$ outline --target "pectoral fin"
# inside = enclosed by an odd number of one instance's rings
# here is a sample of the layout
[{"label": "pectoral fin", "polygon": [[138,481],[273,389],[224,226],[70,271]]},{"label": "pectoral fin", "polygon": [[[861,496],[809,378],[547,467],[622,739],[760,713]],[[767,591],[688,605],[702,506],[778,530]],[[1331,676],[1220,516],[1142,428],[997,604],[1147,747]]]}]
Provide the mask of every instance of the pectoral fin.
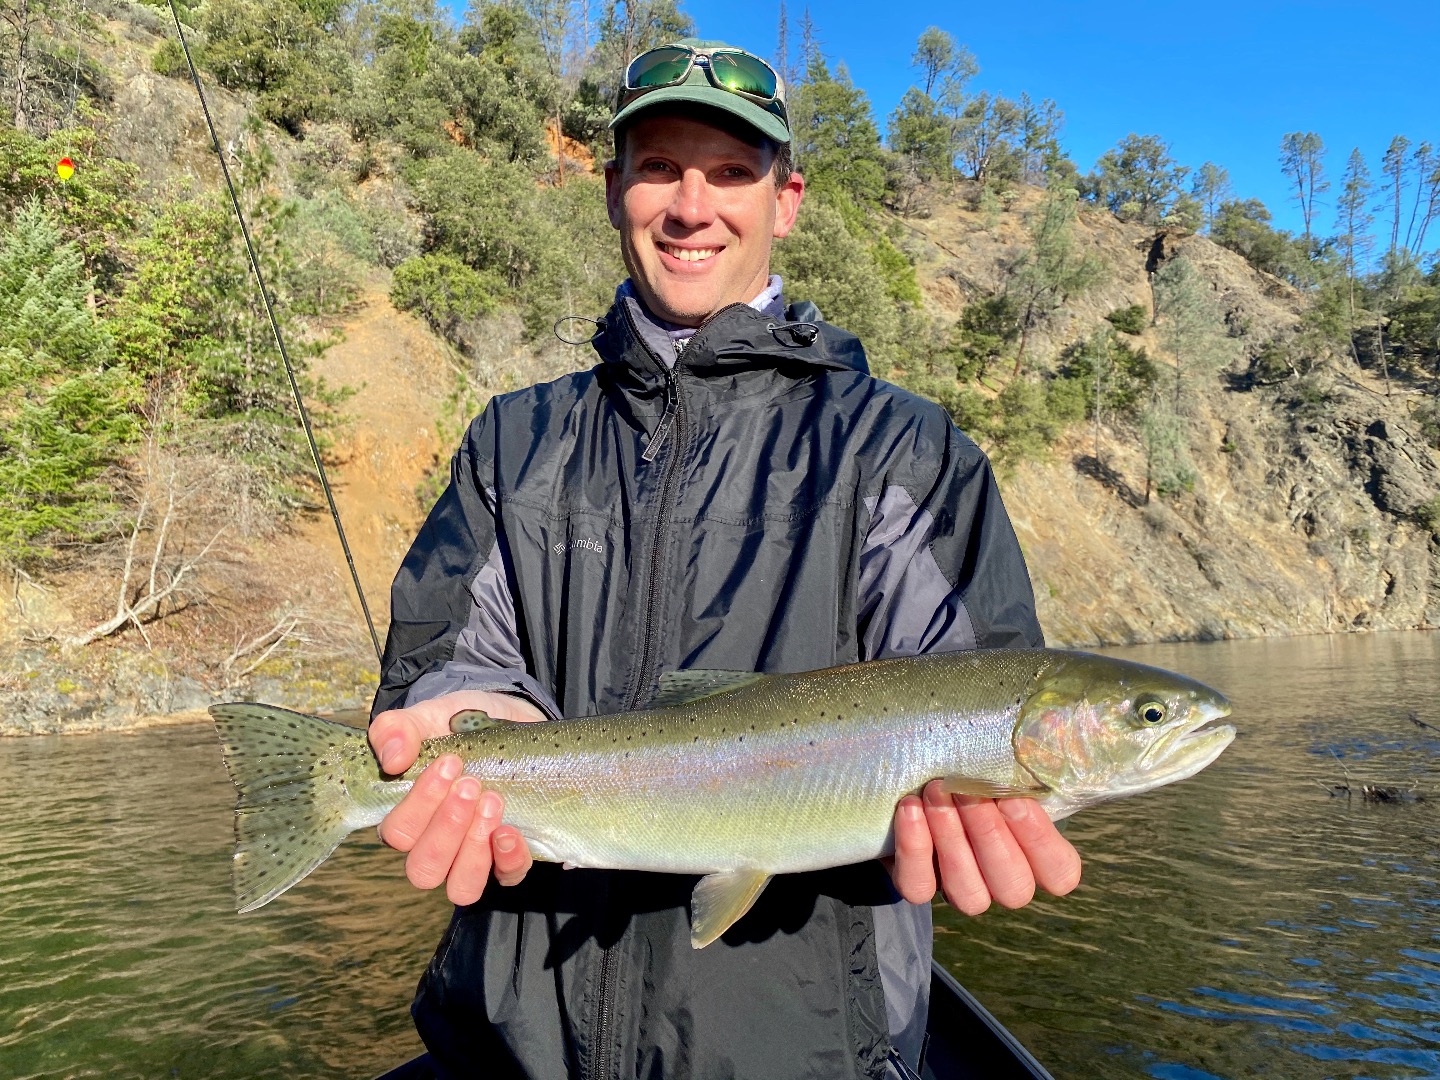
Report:
[{"label": "pectoral fin", "polygon": [[456,734],[479,731],[512,723],[512,721],[499,719],[493,717],[481,710],[469,710],[457,714],[452,717],[449,724],[451,732]]},{"label": "pectoral fin", "polygon": [[996,798],[1024,796],[1035,797],[1050,789],[1040,785],[1017,786],[979,778],[960,776],[948,776],[941,779],[942,790],[949,794],[958,794],[975,796],[985,798]]},{"label": "pectoral fin", "polygon": [[754,868],[742,868],[737,870],[714,873],[702,878],[696,885],[692,895],[692,948],[701,949],[716,940],[749,910],[772,876],[766,871]]}]

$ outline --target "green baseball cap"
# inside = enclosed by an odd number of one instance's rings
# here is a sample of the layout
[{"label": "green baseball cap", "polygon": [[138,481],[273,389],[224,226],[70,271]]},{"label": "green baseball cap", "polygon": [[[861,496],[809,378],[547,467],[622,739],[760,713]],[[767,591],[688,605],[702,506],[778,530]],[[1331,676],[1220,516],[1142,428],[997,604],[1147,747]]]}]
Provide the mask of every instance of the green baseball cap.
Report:
[{"label": "green baseball cap", "polygon": [[738,118],[773,142],[784,144],[791,142],[783,81],[770,64],[754,54],[718,41],[688,38],[652,49],[639,56],[628,66],[617,101],[617,110],[608,127],[613,129],[634,119],[640,112],[660,106],[693,105],[716,109]]}]

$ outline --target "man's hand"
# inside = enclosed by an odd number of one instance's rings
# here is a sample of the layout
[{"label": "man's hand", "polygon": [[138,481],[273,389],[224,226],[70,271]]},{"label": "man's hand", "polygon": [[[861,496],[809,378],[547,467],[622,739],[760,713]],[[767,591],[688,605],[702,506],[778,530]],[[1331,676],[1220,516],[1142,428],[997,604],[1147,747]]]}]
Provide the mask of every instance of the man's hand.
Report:
[{"label": "man's hand", "polygon": [[[428,890],[444,882],[449,900],[460,906],[478,901],[493,871],[500,885],[516,885],[533,863],[526,845],[518,830],[501,824],[504,802],[498,793],[484,790],[476,778],[463,774],[460,757],[447,753],[426,767],[404,798],[381,822],[378,835],[384,844],[407,853],[406,876],[415,887]],[[369,727],[369,739],[386,773],[401,774],[417,760],[422,741],[450,734],[449,721],[457,713],[478,708],[495,718],[529,722],[547,719],[541,711],[522,697],[485,691],[462,691],[378,715]]]},{"label": "man's hand", "polygon": [[909,795],[898,804],[895,819],[895,856],[887,862],[897,890],[911,903],[928,903],[937,892],[937,867],[941,889],[950,905],[971,916],[983,913],[994,900],[1006,908],[1020,908],[1032,900],[1037,886],[1056,896],[1067,894],[1080,882],[1081,861],[1073,846],[1062,836],[1035,800],[1026,798],[986,799],[947,795],[937,780],[927,785],[921,798]]}]

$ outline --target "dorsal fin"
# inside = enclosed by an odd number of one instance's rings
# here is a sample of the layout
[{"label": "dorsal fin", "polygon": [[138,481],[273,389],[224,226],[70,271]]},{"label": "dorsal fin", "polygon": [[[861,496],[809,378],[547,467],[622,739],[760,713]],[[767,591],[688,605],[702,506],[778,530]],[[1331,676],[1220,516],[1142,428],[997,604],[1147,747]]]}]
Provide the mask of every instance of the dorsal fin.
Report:
[{"label": "dorsal fin", "polygon": [[673,707],[738,689],[768,677],[763,673],[699,669],[663,673],[659,679],[659,690],[649,704],[650,708]]},{"label": "dorsal fin", "polygon": [[456,734],[468,732],[474,732],[511,724],[513,721],[492,717],[487,713],[481,710],[469,710],[459,713],[452,717],[449,724],[451,732]]}]

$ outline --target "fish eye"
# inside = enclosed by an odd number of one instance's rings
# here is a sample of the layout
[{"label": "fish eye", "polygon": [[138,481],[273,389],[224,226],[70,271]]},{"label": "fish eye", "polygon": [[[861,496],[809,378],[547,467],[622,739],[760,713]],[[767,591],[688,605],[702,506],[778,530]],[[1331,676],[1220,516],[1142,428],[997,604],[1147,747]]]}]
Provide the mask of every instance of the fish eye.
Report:
[{"label": "fish eye", "polygon": [[1136,710],[1141,719],[1148,724],[1153,725],[1159,724],[1165,719],[1167,712],[1165,705],[1160,701],[1153,699],[1149,699],[1137,703]]}]

